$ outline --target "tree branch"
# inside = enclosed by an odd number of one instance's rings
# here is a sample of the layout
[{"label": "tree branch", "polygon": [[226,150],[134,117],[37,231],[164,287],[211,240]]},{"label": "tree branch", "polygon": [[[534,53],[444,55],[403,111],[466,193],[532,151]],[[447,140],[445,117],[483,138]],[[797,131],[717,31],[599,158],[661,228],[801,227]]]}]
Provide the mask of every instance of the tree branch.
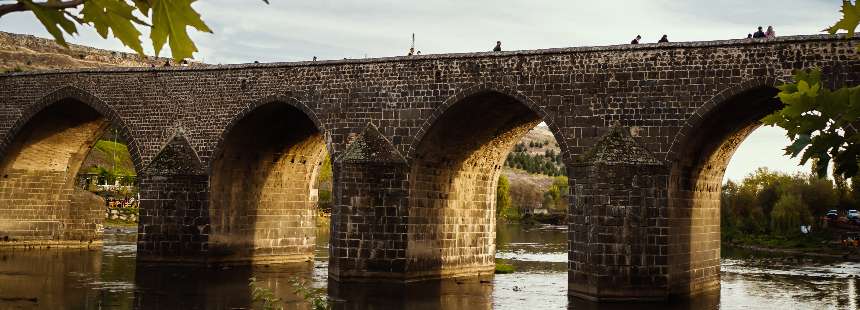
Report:
[{"label": "tree branch", "polygon": [[[54,1],[41,3],[37,3],[33,2],[33,4],[48,9],[52,9],[63,10],[76,7],[84,3],[87,0],[70,0],[66,1]],[[19,0],[16,4],[6,4],[0,5],[0,17],[1,17],[8,13],[24,11],[29,11],[29,9],[23,2]]]}]

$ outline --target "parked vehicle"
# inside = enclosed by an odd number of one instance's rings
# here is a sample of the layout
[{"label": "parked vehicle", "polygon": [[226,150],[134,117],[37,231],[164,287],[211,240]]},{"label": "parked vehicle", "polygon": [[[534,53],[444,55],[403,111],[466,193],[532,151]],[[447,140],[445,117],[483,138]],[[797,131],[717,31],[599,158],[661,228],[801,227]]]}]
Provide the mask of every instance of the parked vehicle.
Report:
[{"label": "parked vehicle", "polygon": [[847,215],[848,216],[846,216],[848,220],[856,220],[860,219],[860,211],[859,211],[855,209],[850,209],[852,210],[848,210]]},{"label": "parked vehicle", "polygon": [[838,218],[838,211],[836,210],[828,210],[825,216],[828,221],[836,221]]},{"label": "parked vehicle", "polygon": [[860,247],[860,233],[847,233],[843,235],[842,242],[843,246],[852,247]]}]

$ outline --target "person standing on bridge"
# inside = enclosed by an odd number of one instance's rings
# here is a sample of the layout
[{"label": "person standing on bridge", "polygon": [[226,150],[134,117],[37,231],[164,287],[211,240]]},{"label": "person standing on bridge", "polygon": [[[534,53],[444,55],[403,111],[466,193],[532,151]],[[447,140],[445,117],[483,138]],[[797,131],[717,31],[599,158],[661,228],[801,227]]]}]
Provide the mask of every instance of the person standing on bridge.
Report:
[{"label": "person standing on bridge", "polygon": [[758,29],[758,31],[753,34],[753,38],[756,39],[761,39],[766,37],[766,35],[763,31],[761,26],[759,26]]},{"label": "person standing on bridge", "polygon": [[776,34],[774,28],[773,30],[773,26],[768,26],[768,28],[765,34],[765,37],[768,39],[772,39],[776,37]]},{"label": "person standing on bridge", "polygon": [[637,35],[630,43],[631,44],[639,44],[641,39],[641,35]]},{"label": "person standing on bridge", "polygon": [[500,52],[502,51],[501,46],[501,41],[497,41],[496,45],[493,49],[493,52]]},{"label": "person standing on bridge", "polygon": [[667,35],[664,34],[660,40],[659,39],[658,43],[669,43],[669,41]]}]

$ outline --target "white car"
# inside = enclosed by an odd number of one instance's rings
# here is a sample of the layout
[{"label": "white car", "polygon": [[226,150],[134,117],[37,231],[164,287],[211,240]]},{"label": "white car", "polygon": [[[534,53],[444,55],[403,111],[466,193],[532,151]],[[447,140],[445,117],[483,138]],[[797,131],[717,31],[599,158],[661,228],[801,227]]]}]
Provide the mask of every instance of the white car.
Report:
[{"label": "white car", "polygon": [[860,219],[860,211],[859,211],[855,209],[851,209],[853,210],[848,210],[847,215],[848,216],[846,216],[848,220]]}]

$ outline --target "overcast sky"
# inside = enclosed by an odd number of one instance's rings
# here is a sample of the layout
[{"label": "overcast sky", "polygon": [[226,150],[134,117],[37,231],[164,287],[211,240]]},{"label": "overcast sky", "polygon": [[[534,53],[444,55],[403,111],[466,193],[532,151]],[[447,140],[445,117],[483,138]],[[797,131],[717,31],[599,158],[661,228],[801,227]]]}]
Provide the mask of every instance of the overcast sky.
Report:
[{"label": "overcast sky", "polygon": [[[622,44],[641,33],[644,42],[655,42],[664,33],[673,41],[689,41],[743,38],[758,26],[774,25],[778,35],[813,34],[835,22],[839,16],[840,0],[624,0],[620,1],[594,0],[443,0],[411,1],[379,0],[271,0],[271,6],[255,0],[202,0],[193,4],[215,34],[191,33],[201,52],[194,56],[201,61],[214,64],[310,60],[314,56],[324,59],[375,57],[402,55],[409,49],[412,32],[416,34],[416,48],[424,53],[472,52],[491,50],[496,40],[501,40],[505,50]],[[784,171],[807,170],[781,155],[786,142],[783,133],[776,129],[763,127],[748,138],[733,158],[725,177],[739,179],[761,165]],[[0,18],[0,30],[50,37],[30,13],[13,13]],[[103,40],[90,28],[82,27],[80,35],[68,40],[73,43],[114,50],[131,51],[115,40]],[[150,45],[146,52],[153,53]]]}]

